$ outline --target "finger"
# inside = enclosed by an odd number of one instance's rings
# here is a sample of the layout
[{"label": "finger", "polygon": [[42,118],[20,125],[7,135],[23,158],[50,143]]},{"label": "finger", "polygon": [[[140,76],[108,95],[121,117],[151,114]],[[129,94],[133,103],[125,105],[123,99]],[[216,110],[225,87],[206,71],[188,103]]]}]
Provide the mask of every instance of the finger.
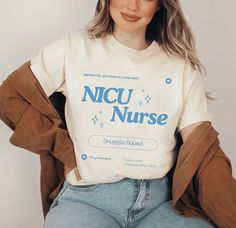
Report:
[{"label": "finger", "polygon": [[74,170],[77,180],[80,180],[81,178],[81,176],[80,175],[77,167],[75,167]]},{"label": "finger", "polygon": [[65,165],[64,174],[66,175],[73,169],[71,168],[70,168],[66,166]]}]

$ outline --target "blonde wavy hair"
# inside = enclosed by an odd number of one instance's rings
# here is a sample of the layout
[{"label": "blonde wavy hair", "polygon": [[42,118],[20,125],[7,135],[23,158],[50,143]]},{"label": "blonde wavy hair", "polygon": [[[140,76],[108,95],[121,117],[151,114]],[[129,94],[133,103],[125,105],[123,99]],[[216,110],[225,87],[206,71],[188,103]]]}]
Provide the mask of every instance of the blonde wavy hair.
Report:
[{"label": "blonde wavy hair", "polygon": [[[179,0],[158,0],[160,5],[159,9],[154,15],[151,22],[147,25],[146,34],[146,40],[154,40],[160,44],[168,55],[174,54],[182,57],[189,62],[194,70],[198,70],[201,74],[205,73],[206,77],[206,69],[200,61],[197,55],[196,50],[195,39],[190,26],[184,16],[182,10]],[[110,0],[98,0],[96,7],[95,14],[91,21],[86,25],[86,29],[88,32],[90,38],[99,38],[111,33],[112,33],[114,26],[114,22],[110,14],[109,6],[110,4]],[[209,97],[210,92],[206,92],[207,99],[212,100],[216,99],[210,96]]]}]

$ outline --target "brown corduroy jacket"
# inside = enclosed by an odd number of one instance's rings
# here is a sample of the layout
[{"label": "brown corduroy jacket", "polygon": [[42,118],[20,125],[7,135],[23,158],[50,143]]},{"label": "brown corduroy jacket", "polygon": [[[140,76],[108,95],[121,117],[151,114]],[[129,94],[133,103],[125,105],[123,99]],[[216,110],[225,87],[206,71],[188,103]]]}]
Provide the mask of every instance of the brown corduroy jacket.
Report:
[{"label": "brown corduroy jacket", "polygon": [[[73,144],[67,130],[64,113],[65,98],[63,94],[55,91],[50,97],[47,97],[44,91],[29,67],[31,61],[27,61],[21,66],[7,77],[0,86],[0,119],[14,131],[9,140],[11,144],[20,147],[37,154],[40,156],[41,171],[40,180],[42,205],[44,217],[45,217],[53,200],[59,192],[65,179],[64,172],[64,165],[72,169],[76,166]],[[197,217],[207,220],[217,227],[224,228],[236,228],[236,181],[232,175],[232,169],[230,160],[225,154],[220,146],[218,135],[219,134],[213,127],[211,122],[205,121],[192,132],[184,143],[179,133],[177,136],[178,140],[176,145],[178,154],[177,160],[172,168],[168,173],[169,182],[172,189],[172,205],[174,210],[181,215],[189,217]]]}]

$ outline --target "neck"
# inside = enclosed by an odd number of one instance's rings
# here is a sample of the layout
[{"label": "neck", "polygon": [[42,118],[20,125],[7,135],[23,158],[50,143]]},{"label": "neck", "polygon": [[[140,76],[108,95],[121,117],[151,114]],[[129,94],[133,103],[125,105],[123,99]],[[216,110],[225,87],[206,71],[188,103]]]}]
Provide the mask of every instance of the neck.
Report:
[{"label": "neck", "polygon": [[147,48],[151,43],[151,41],[146,41],[145,36],[145,31],[129,32],[121,31],[117,29],[114,29],[113,34],[114,38],[121,43],[126,46],[134,49],[141,50]]}]

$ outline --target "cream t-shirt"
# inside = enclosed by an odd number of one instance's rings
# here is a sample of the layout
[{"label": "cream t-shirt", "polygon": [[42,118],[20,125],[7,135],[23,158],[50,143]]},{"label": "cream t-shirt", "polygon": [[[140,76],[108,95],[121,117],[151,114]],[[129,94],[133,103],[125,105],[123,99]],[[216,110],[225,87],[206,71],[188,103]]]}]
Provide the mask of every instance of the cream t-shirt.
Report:
[{"label": "cream t-shirt", "polygon": [[110,34],[102,38],[90,39],[86,30],[82,29],[78,31],[67,33],[52,43],[44,46],[39,51],[31,60],[31,68],[48,97],[55,91],[61,92],[66,96],[65,111],[65,116],[69,134],[73,142],[78,168],[82,179],[77,182],[74,171],[69,172],[66,177],[67,181],[73,185],[115,182],[127,177],[135,179],[151,179],[164,177],[171,168],[176,158],[176,152],[175,148],[177,140],[175,133],[187,126],[200,121],[212,121],[212,115],[208,110],[202,76],[181,58],[173,55],[168,57],[163,49],[154,41],[145,49],[139,50],[128,47],[120,43]]}]

